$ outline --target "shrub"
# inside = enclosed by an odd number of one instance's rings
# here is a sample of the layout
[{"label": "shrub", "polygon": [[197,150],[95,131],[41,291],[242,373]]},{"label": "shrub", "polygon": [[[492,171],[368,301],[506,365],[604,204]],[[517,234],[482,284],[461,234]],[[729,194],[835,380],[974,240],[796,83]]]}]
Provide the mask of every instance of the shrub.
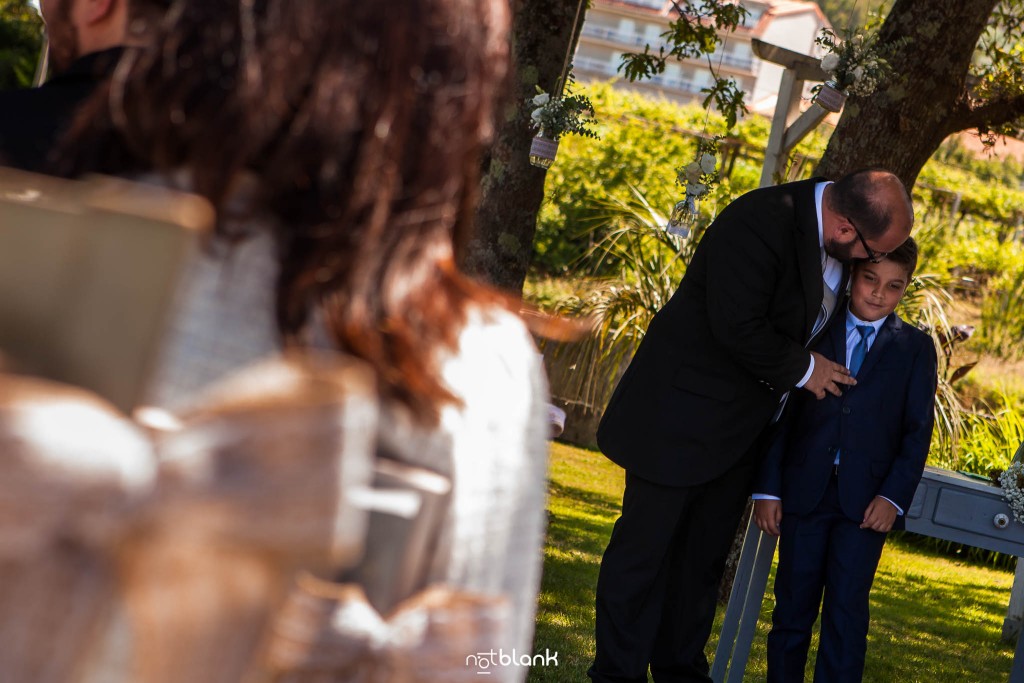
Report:
[{"label": "shrub", "polygon": [[1024,291],[1024,268],[1014,271],[1009,271],[995,281],[985,297],[982,304],[980,333],[978,343],[980,348],[992,354],[1005,359],[1019,359],[1024,357]]},{"label": "shrub", "polygon": [[[576,137],[563,138],[556,161],[547,173],[544,203],[539,211],[533,268],[543,275],[566,275],[602,237],[602,211],[611,203],[633,202],[632,188],[638,189],[648,203],[666,216],[684,194],[675,181],[678,168],[695,159],[698,137],[726,132],[723,117],[694,105],[682,106],[668,101],[614,89],[610,83],[593,83],[577,86],[593,103],[597,113],[599,140]],[[714,193],[698,205],[706,221],[733,198],[757,186],[770,123],[765,117],[751,116],[740,122],[721,143],[722,182]],[[803,154],[821,154],[826,140],[824,133],[815,133],[797,149]]]}]

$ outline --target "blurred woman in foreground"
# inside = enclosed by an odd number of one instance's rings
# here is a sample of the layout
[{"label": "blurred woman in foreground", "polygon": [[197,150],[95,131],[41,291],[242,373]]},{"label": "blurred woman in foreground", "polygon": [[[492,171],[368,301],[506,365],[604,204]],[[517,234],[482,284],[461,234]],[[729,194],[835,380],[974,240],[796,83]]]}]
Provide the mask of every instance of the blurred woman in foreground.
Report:
[{"label": "blurred woman in foreground", "polygon": [[541,558],[546,461],[545,387],[538,355],[525,328],[503,297],[465,278],[454,265],[455,245],[466,238],[478,193],[481,152],[491,136],[495,101],[508,69],[509,6],[506,0],[410,0],[387,7],[361,0],[179,0],[171,6],[156,49],[127,56],[106,91],[81,115],[68,147],[66,173],[104,172],[139,177],[191,190],[209,199],[218,211],[217,232],[189,275],[158,371],[152,403],[175,412],[215,379],[287,346],[329,345],[372,366],[388,416],[382,428],[382,445],[421,443],[441,447],[405,448],[396,458],[450,475],[455,488],[429,579],[469,590],[501,593],[513,601],[515,637],[494,647],[529,654]]}]

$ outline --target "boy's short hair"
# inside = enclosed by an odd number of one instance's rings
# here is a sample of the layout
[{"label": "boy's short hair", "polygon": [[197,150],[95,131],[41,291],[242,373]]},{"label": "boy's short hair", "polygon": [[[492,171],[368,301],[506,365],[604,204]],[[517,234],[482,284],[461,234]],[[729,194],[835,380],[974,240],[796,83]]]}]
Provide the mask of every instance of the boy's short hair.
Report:
[{"label": "boy's short hair", "polygon": [[918,261],[918,247],[913,237],[908,237],[905,242],[887,255],[885,259],[901,266],[905,269],[908,280],[912,277],[916,269]]}]

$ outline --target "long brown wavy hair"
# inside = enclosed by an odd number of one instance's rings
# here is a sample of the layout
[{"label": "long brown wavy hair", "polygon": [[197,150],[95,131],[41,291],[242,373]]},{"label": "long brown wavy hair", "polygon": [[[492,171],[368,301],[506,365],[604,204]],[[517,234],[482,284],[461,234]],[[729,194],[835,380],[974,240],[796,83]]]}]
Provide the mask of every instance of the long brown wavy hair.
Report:
[{"label": "long brown wavy hair", "polygon": [[405,0],[395,4],[360,0],[174,0],[161,26],[156,47],[128,54],[109,85],[80,114],[65,147],[64,173],[186,172],[193,189],[223,211],[241,176],[255,176],[258,186],[256,211],[275,216],[280,272],[276,288],[276,316],[284,341],[299,344],[314,310],[320,309],[338,348],[368,361],[377,370],[383,393],[410,406],[418,417],[433,422],[442,404],[453,399],[439,377],[438,351],[454,348],[470,304],[503,299],[456,272],[453,242],[467,234],[478,192],[481,153],[492,132],[496,96],[502,89],[508,62],[508,0]]}]

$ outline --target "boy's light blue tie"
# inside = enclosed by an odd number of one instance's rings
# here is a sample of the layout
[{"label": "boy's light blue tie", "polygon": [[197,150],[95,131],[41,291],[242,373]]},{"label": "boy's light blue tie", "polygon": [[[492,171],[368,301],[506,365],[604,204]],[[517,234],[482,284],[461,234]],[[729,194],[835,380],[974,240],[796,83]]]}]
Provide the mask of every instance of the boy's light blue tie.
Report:
[{"label": "boy's light blue tie", "polygon": [[849,369],[852,376],[856,376],[862,364],[867,353],[870,341],[875,332],[875,328],[870,325],[857,325],[856,329],[860,335],[860,339],[855,346],[852,352]]},{"label": "boy's light blue tie", "polygon": [[[854,347],[851,356],[849,369],[852,376],[856,376],[862,364],[867,353],[870,341],[875,332],[875,328],[870,325],[857,325],[856,329],[860,335],[860,339]],[[834,461],[835,466],[839,466],[841,452],[837,451]]]}]

